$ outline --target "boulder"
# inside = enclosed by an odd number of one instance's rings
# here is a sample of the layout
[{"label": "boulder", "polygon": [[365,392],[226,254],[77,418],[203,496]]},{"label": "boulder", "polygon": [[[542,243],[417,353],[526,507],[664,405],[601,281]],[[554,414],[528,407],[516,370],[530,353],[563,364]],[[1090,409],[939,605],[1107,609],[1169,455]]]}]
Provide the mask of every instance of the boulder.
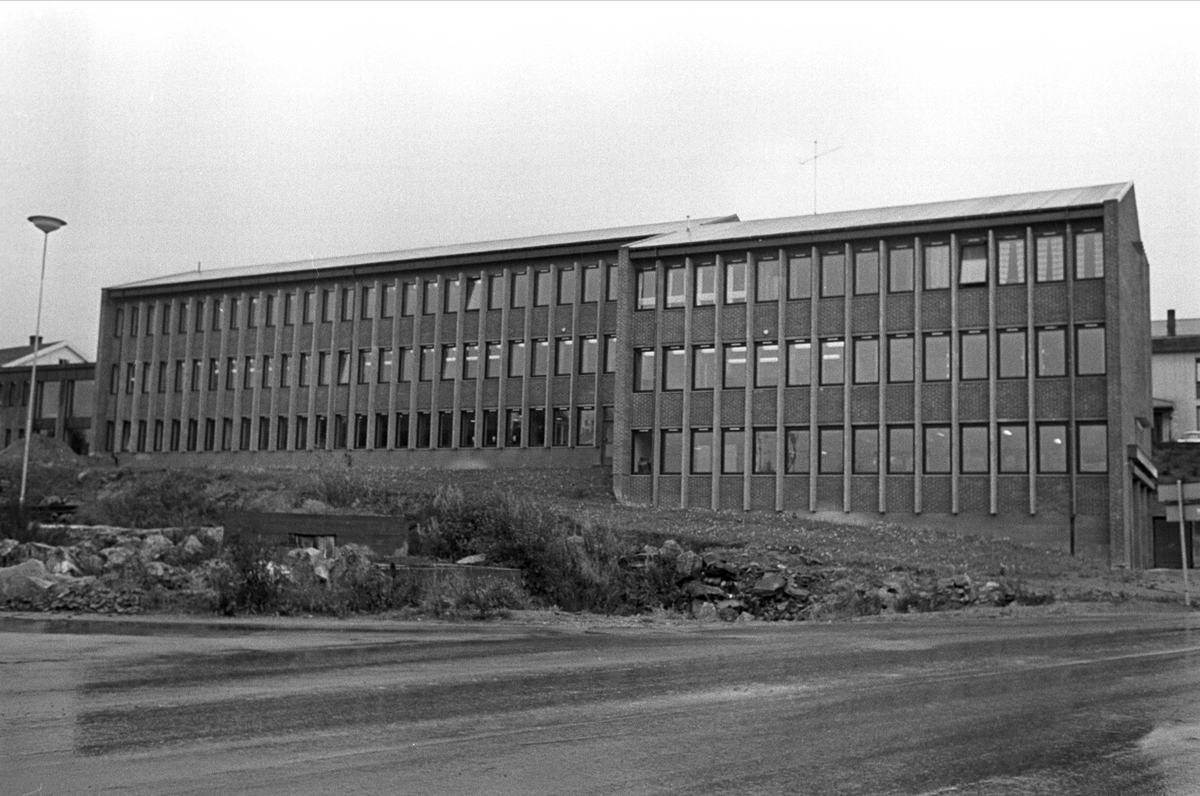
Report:
[{"label": "boulder", "polygon": [[720,578],[726,580],[736,580],[739,575],[738,570],[715,554],[709,553],[702,556],[702,562],[706,576]]},{"label": "boulder", "polygon": [[204,544],[198,539],[196,535],[192,534],[187,536],[181,546],[181,551],[185,559],[195,560],[203,556],[205,549]]},{"label": "boulder", "polygon": [[30,559],[10,567],[0,568],[0,599],[25,599],[34,598],[41,595],[58,581],[40,560]]},{"label": "boulder", "polygon": [[153,533],[147,535],[142,541],[138,554],[139,558],[144,562],[156,561],[161,559],[167,552],[172,550],[174,546],[168,538],[161,533]]},{"label": "boulder", "polygon": [[785,573],[781,572],[770,572],[765,574],[751,585],[750,591],[754,596],[761,597],[766,597],[783,591],[787,585],[787,578]]},{"label": "boulder", "polygon": [[486,563],[487,558],[486,554],[480,553],[462,558],[454,562],[459,565],[480,565]]},{"label": "boulder", "polygon": [[727,596],[725,591],[720,587],[697,580],[693,580],[686,583],[683,587],[684,593],[694,598],[705,599],[713,598],[718,599],[723,599]]},{"label": "boulder", "polygon": [[673,564],[686,551],[679,543],[674,540],[666,540],[658,552],[658,556],[665,565]]},{"label": "boulder", "polygon": [[218,546],[223,543],[224,529],[221,525],[216,527],[210,527],[199,529],[200,536]]},{"label": "boulder", "polygon": [[691,609],[693,617],[700,621],[714,621],[718,619],[717,607],[713,603],[707,602],[697,602],[692,604]]},{"label": "boulder", "polygon": [[135,551],[129,547],[119,546],[106,548],[101,550],[100,554],[104,559],[106,569],[111,570],[115,570],[121,568],[126,562],[135,557]]},{"label": "boulder", "polygon": [[20,545],[15,539],[0,539],[0,561],[4,560]]},{"label": "boulder", "polygon": [[718,616],[722,621],[731,622],[736,621],[745,607],[741,600],[734,600],[723,600],[715,604]]},{"label": "boulder", "polygon": [[677,582],[698,576],[703,569],[704,565],[701,556],[694,552],[689,550],[683,550],[674,560],[674,571]]}]

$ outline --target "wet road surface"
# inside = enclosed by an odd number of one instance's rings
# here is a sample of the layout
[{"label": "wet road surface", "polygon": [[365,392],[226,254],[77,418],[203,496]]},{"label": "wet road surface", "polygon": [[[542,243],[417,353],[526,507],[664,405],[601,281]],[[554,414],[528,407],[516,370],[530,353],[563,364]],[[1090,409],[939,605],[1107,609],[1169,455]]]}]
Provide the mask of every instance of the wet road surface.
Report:
[{"label": "wet road surface", "polygon": [[879,621],[833,625],[750,625],[580,631],[497,624],[275,622],[240,626],[192,624],[45,623],[0,617],[0,793],[253,794],[997,794],[1200,795],[1200,614],[1072,618]]}]

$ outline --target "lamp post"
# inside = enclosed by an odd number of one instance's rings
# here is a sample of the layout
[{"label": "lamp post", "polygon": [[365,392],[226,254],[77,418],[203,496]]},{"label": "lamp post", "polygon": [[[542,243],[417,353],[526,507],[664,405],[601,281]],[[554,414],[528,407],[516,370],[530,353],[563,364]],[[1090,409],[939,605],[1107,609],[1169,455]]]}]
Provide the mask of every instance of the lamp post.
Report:
[{"label": "lamp post", "polygon": [[43,249],[35,327],[35,334],[33,340],[33,357],[31,366],[30,391],[28,400],[19,502],[19,507],[23,509],[25,503],[30,447],[32,433],[34,409],[37,393],[36,371],[40,346],[40,323],[48,238],[49,234],[66,225],[65,221],[53,217],[36,215],[27,219],[44,233]]}]

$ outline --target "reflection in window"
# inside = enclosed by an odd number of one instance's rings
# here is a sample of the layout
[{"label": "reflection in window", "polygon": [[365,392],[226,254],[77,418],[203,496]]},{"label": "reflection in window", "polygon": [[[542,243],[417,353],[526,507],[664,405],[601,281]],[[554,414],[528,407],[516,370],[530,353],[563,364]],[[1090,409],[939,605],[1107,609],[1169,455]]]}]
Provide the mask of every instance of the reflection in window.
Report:
[{"label": "reflection in window", "polygon": [[960,364],[961,379],[966,380],[988,379],[988,337],[986,333],[976,333],[964,333],[961,337],[961,360]]},{"label": "reflection in window", "polygon": [[925,426],[924,433],[924,472],[931,474],[943,474],[951,472],[950,446],[950,428],[946,426]]},{"label": "reflection in window", "polygon": [[1066,426],[1059,424],[1044,424],[1038,426],[1038,471],[1042,473],[1066,473],[1067,467]]},{"label": "reflection in window", "polygon": [[714,264],[710,263],[696,264],[694,269],[695,287],[695,296],[694,300],[695,306],[703,306],[716,305],[716,269]]},{"label": "reflection in window", "polygon": [[725,263],[725,304],[736,304],[745,303],[747,299],[747,267],[745,261]]},{"label": "reflection in window", "polygon": [[682,462],[682,445],[683,435],[681,430],[663,430],[662,437],[660,472],[664,474],[681,474]]},{"label": "reflection in window", "polygon": [[1025,240],[1020,238],[1008,238],[998,241],[998,284],[1002,285],[1013,284],[1022,284],[1025,280]]},{"label": "reflection in window", "polygon": [[901,474],[913,473],[915,464],[914,455],[914,430],[910,427],[893,427],[888,429],[888,473]]},{"label": "reflection in window", "polygon": [[924,261],[924,290],[947,289],[950,285],[950,265],[949,246],[946,244],[928,245],[923,251]]},{"label": "reflection in window", "polygon": [[855,428],[853,432],[853,473],[866,474],[879,473],[879,440],[877,427],[869,428]]},{"label": "reflection in window", "polygon": [[844,364],[845,342],[841,340],[827,340],[821,342],[821,384],[842,384],[844,380]]},{"label": "reflection in window", "polygon": [[788,299],[793,300],[811,298],[812,261],[810,255],[806,254],[790,254],[788,261]]},{"label": "reflection in window", "polygon": [[1024,378],[1026,374],[1026,340],[1024,330],[1007,330],[998,332],[998,378]]},{"label": "reflection in window", "polygon": [[810,383],[811,377],[811,342],[790,342],[788,346],[788,371],[787,384],[791,386],[806,385]]},{"label": "reflection in window", "polygon": [[844,469],[843,430],[839,428],[820,428],[819,433],[819,445],[818,472],[822,474],[841,474]]},{"label": "reflection in window", "polygon": [[914,338],[906,336],[889,338],[888,343],[889,348],[888,381],[895,383],[913,382],[914,378]]},{"label": "reflection in window", "polygon": [[663,389],[669,391],[678,391],[683,389],[685,385],[686,357],[686,349],[680,347],[664,349],[663,374]]},{"label": "reflection in window", "polygon": [[636,306],[638,310],[645,310],[654,309],[656,304],[656,272],[652,269],[644,269],[637,272],[637,301]]},{"label": "reflection in window", "polygon": [[1066,375],[1065,350],[1065,330],[1060,328],[1037,329],[1037,346],[1038,352],[1037,373],[1038,377],[1053,377]]},{"label": "reflection in window", "polygon": [[736,345],[726,345],[724,349],[725,361],[723,387],[728,388],[740,388],[746,386],[747,357],[747,347],[743,344]]},{"label": "reflection in window", "polygon": [[964,244],[961,249],[960,274],[960,285],[987,284],[987,244]]},{"label": "reflection in window", "polygon": [[888,256],[889,286],[889,292],[911,292],[914,287],[914,257],[913,250],[908,247],[890,249]]},{"label": "reflection in window", "polygon": [[744,433],[741,429],[727,429],[722,431],[722,472],[726,474],[739,474],[743,472],[745,464]]},{"label": "reflection in window", "polygon": [[833,252],[821,254],[821,295],[825,297],[843,296],[845,292],[845,253]]},{"label": "reflection in window", "polygon": [[1083,279],[1100,278],[1104,276],[1103,238],[1103,233],[1098,231],[1081,232],[1075,236],[1075,279]]},{"label": "reflection in window", "polygon": [[779,382],[779,347],[777,343],[756,343],[755,387],[775,387]]},{"label": "reflection in window", "polygon": [[878,383],[878,348],[879,342],[877,338],[860,338],[854,340],[854,383]]},{"label": "reflection in window", "polygon": [[532,352],[531,375],[536,376],[543,376],[547,375],[549,367],[550,346],[548,340],[535,340],[533,343]]},{"label": "reflection in window", "polygon": [[775,429],[760,429],[754,431],[754,447],[753,472],[757,474],[774,474],[776,470],[776,458],[778,435]]},{"label": "reflection in window", "polygon": [[1107,472],[1107,426],[1103,423],[1080,423],[1077,428],[1078,452],[1077,451],[1078,470],[1082,473],[1100,473]]},{"label": "reflection in window", "polygon": [[1077,375],[1100,375],[1106,373],[1105,362],[1105,330],[1103,326],[1093,325],[1076,328],[1076,369]]},{"label": "reflection in window", "polygon": [[756,264],[756,302],[769,302],[778,300],[780,293],[779,287],[780,277],[779,261],[773,258],[759,260]]},{"label": "reflection in window", "polygon": [[999,459],[999,472],[1004,473],[1026,473],[1028,468],[1027,441],[1026,427],[1022,424],[1001,424],[998,429]]},{"label": "reflection in window", "polygon": [[685,278],[686,272],[684,267],[680,265],[667,268],[666,273],[666,286],[665,307],[670,308],[684,307],[685,301]]},{"label": "reflection in window", "polygon": [[552,290],[552,272],[549,270],[539,270],[534,272],[534,306],[545,306],[551,304]]},{"label": "reflection in window", "polygon": [[692,432],[691,465],[691,472],[697,474],[705,474],[712,473],[713,459],[713,432],[709,429],[697,429]]},{"label": "reflection in window", "polygon": [[879,278],[879,255],[877,251],[859,251],[854,254],[855,268],[855,293],[860,295],[877,294]]},{"label": "reflection in window", "polygon": [[1045,282],[1062,281],[1064,277],[1063,237],[1059,235],[1040,236],[1036,242],[1036,278],[1038,282]]},{"label": "reflection in window", "polygon": [[717,381],[716,349],[712,345],[693,348],[693,389],[711,389],[715,388]]},{"label": "reflection in window", "polygon": [[655,349],[639,349],[634,352],[634,390],[640,392],[653,392],[655,385]]},{"label": "reflection in window", "polygon": [[785,473],[808,473],[810,469],[810,435],[808,429],[791,428],[786,430]]},{"label": "reflection in window", "polygon": [[964,425],[960,427],[961,472],[966,473],[988,473],[989,446],[988,428],[984,426],[972,426]]}]

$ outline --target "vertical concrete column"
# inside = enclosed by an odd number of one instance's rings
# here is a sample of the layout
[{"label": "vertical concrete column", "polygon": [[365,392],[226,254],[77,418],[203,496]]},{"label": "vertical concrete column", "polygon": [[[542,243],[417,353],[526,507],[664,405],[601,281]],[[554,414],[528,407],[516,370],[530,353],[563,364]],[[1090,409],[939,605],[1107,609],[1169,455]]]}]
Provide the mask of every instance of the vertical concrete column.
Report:
[{"label": "vertical concrete column", "polygon": [[721,411],[723,402],[725,357],[725,341],[722,321],[726,281],[724,256],[718,253],[714,256],[715,278],[714,324],[714,354],[717,370],[713,399],[712,430],[713,440],[712,449],[713,453],[710,506],[714,510],[720,509],[721,479],[723,468],[724,440]]},{"label": "vertical concrete column", "polygon": [[[314,280],[313,301],[313,315],[312,322],[309,326],[311,337],[309,344],[309,380],[307,390],[308,398],[306,438],[306,450],[315,450],[315,436],[316,398],[319,381],[319,345],[322,303],[323,304],[322,289],[319,281]],[[301,324],[303,324],[303,306],[300,306]]]},{"label": "vertical concrete column", "polygon": [[582,303],[582,287],[584,278],[583,263],[576,259],[571,265],[574,277],[572,293],[570,297],[571,322],[568,331],[571,341],[572,359],[569,370],[568,409],[568,447],[572,449],[576,447],[578,434],[577,383],[579,379],[579,365],[582,348],[582,342],[579,336],[579,316]]},{"label": "vertical concrete column", "polygon": [[684,302],[684,322],[685,362],[684,387],[682,397],[682,421],[681,428],[682,442],[681,485],[679,499],[679,508],[687,508],[690,500],[690,478],[692,466],[692,430],[691,417],[692,391],[694,383],[694,368],[693,311],[695,286],[694,259],[687,256],[684,260],[685,297]]},{"label": "vertical concrete column", "polygon": [[785,503],[784,499],[786,456],[785,394],[788,372],[788,347],[786,331],[787,310],[788,306],[787,297],[789,288],[787,252],[781,248],[777,250],[779,268],[779,285],[776,323],[779,358],[779,376],[776,387],[775,418],[776,442],[775,471],[775,512],[783,511]]},{"label": "vertical concrete column", "polygon": [[[487,358],[486,317],[490,311],[488,307],[488,293],[489,283],[488,276],[482,269],[479,274],[479,309],[477,314],[476,341],[478,354],[477,371],[473,401],[476,432],[474,436],[474,447],[478,449],[483,447],[484,426],[483,421],[483,400],[484,384],[486,376]],[[500,437],[500,416],[498,411],[497,416],[497,436]]]},{"label": "vertical concrete column", "polygon": [[634,279],[628,248],[622,247],[618,254],[618,299],[616,343],[617,357],[616,373],[614,379],[614,425],[613,464],[615,492],[619,500],[626,501],[631,459],[630,421],[629,417],[632,387],[632,324]]},{"label": "vertical concrete column", "polygon": [[852,327],[852,306],[855,290],[855,268],[853,246],[847,242],[844,246],[844,285],[843,308],[844,337],[843,372],[843,471],[842,475],[843,487],[843,513],[849,513],[853,510],[851,485],[852,473],[852,455],[853,427],[851,421],[851,400],[854,366]]},{"label": "vertical concrete column", "polygon": [[526,357],[521,377],[522,381],[521,404],[521,448],[529,448],[531,443],[530,426],[530,386],[534,349],[532,316],[535,304],[536,278],[536,271],[533,265],[528,264],[525,272],[527,276],[525,303],[523,309],[523,336],[526,346]]},{"label": "vertical concrete column", "polygon": [[809,508],[810,512],[817,512],[817,480],[819,460],[818,398],[820,370],[821,344],[818,334],[818,316],[821,297],[820,288],[821,255],[817,246],[812,245],[810,255],[810,350],[809,365],[810,369],[809,386]]},{"label": "vertical concrete column", "polygon": [[757,380],[757,352],[756,333],[754,321],[754,300],[757,294],[757,258],[753,252],[748,251],[744,253],[746,272],[745,276],[746,296],[744,307],[746,338],[746,352],[747,362],[743,404],[743,454],[742,493],[743,511],[748,511],[752,508],[751,497],[751,481],[754,470],[754,438],[752,410],[755,384]]},{"label": "vertical concrete column", "polygon": [[961,365],[961,347],[959,323],[959,277],[961,265],[961,258],[957,233],[950,236],[950,287],[951,309],[950,353],[951,421],[951,513],[956,516],[959,512],[960,466],[960,443],[959,396]]},{"label": "vertical concrete column", "polygon": [[[414,450],[416,446],[417,414],[418,408],[418,388],[420,376],[420,333],[422,322],[423,297],[424,293],[423,278],[415,278],[412,284],[414,285],[412,315],[413,321],[409,354],[411,358],[410,377],[407,389],[407,396],[398,395],[398,403],[402,400],[408,411],[409,419],[408,450]],[[403,302],[403,295],[399,300]]]},{"label": "vertical concrete column", "polygon": [[925,265],[923,242],[920,236],[914,236],[913,244],[914,278],[914,326],[913,331],[914,347],[914,374],[913,439],[914,448],[913,477],[913,512],[919,516],[923,510],[924,431],[923,426],[923,383],[925,378],[924,359],[925,342],[923,332],[922,302],[924,289]]},{"label": "vertical concrete column", "polygon": [[[349,451],[355,448],[357,398],[359,377],[358,356],[361,308],[361,282],[353,272],[349,275],[350,283],[340,287],[338,298],[339,306],[334,328],[340,328],[347,322],[342,319],[342,303],[346,300],[341,291],[349,291],[349,338],[347,351],[349,370],[346,409],[346,432],[345,449]],[[336,412],[336,404],[331,410],[331,416]],[[336,376],[332,380],[336,386],[338,380]],[[338,394],[335,385],[334,394]],[[335,358],[334,363],[336,368],[337,363]]]},{"label": "vertical concrete column", "polygon": [[652,505],[660,506],[660,495],[662,452],[662,378],[665,359],[662,337],[663,314],[665,299],[665,269],[661,259],[656,259],[654,267],[655,271],[655,299],[654,314],[655,320],[654,359],[655,363],[654,404],[652,435]]},{"label": "vertical concrete column", "polygon": [[[283,389],[280,385],[284,383],[283,378],[284,365],[282,361],[283,335],[283,289],[277,289],[270,293],[264,293],[264,323],[266,319],[266,303],[268,294],[274,298],[274,311],[272,315],[271,337],[270,344],[273,368],[268,394],[269,400],[267,409],[268,425],[268,450],[274,451],[279,449],[280,442],[278,438],[278,419],[280,415],[283,398]],[[288,441],[284,439],[284,446]]]},{"label": "vertical concrete column", "polygon": [[886,394],[887,390],[890,343],[887,333],[887,316],[888,276],[890,264],[890,254],[885,240],[881,238],[878,242],[879,253],[878,262],[878,295],[879,299],[878,316],[878,379],[876,384],[878,392],[878,441],[877,445],[878,459],[878,511],[882,514],[887,512],[887,484],[886,479],[889,450],[889,442],[886,421]]},{"label": "vertical concrete column", "polygon": [[[512,268],[505,266],[503,270],[502,287],[500,335],[500,346],[502,361],[499,375],[498,386],[497,414],[498,418],[498,448],[507,448],[506,424],[508,403],[507,398],[507,389],[509,362],[509,346],[510,338],[508,328],[510,312],[512,290],[511,285],[513,277]],[[491,281],[489,277],[488,293],[490,301]]]},{"label": "vertical concrete column", "polygon": [[403,284],[399,278],[393,277],[385,281],[391,283],[395,292],[395,298],[391,322],[390,342],[392,354],[394,371],[388,383],[388,399],[387,406],[389,429],[386,445],[387,450],[392,451],[396,449],[395,442],[398,434],[399,424],[396,416],[398,407],[399,391],[398,385],[401,374],[400,345],[400,328],[403,315]]},{"label": "vertical concrete column", "polygon": [[996,301],[998,276],[999,271],[998,266],[997,242],[994,229],[989,228],[987,243],[987,282],[989,313],[988,318],[988,395],[989,403],[988,426],[989,452],[989,513],[995,516],[998,512],[998,457],[997,410],[998,362],[999,356]]},{"label": "vertical concrete column", "polygon": [[[461,441],[461,420],[463,401],[463,370],[465,366],[465,308],[466,274],[459,270],[456,274],[459,287],[454,308],[456,314],[453,343],[455,350],[456,371],[453,375],[452,407],[451,411],[452,423],[452,432],[451,449],[459,449]],[[445,310],[445,300],[443,296],[441,309]]]},{"label": "vertical concrete column", "polygon": [[[371,325],[370,340],[370,356],[374,364],[374,372],[365,387],[368,392],[366,448],[374,449],[377,430],[377,396],[379,375],[382,371],[382,358],[379,351],[382,297],[382,281],[377,278],[372,281],[371,301],[373,305],[369,308]],[[361,318],[367,307],[363,301],[364,306],[360,308],[357,315]],[[362,301],[362,292],[360,287],[359,292],[360,301]]]},{"label": "vertical concrete column", "polygon": [[1027,427],[1027,439],[1026,443],[1027,459],[1028,510],[1031,517],[1037,514],[1037,446],[1035,403],[1036,396],[1035,391],[1037,364],[1036,334],[1034,308],[1035,252],[1035,242],[1032,226],[1025,226],[1026,326],[1027,331],[1026,350],[1027,377],[1026,382],[1027,411],[1026,415]]},{"label": "vertical concrete column", "polygon": [[[443,275],[435,275],[428,279],[438,285],[436,301],[433,314],[433,364],[431,376],[430,425],[431,436],[430,449],[437,449],[441,430],[439,415],[440,406],[441,363],[442,347],[444,339],[444,315],[446,280]],[[423,291],[422,304],[425,297]],[[428,310],[423,305],[422,310]]]},{"label": "vertical concrete column", "polygon": [[1064,242],[1064,276],[1066,283],[1068,313],[1066,339],[1065,343],[1069,392],[1069,412],[1067,434],[1066,438],[1068,447],[1067,457],[1070,491],[1071,552],[1075,553],[1075,524],[1078,511],[1078,487],[1076,453],[1078,447],[1077,436],[1077,363],[1075,295],[1075,245],[1073,225],[1069,222],[1065,225]]}]

